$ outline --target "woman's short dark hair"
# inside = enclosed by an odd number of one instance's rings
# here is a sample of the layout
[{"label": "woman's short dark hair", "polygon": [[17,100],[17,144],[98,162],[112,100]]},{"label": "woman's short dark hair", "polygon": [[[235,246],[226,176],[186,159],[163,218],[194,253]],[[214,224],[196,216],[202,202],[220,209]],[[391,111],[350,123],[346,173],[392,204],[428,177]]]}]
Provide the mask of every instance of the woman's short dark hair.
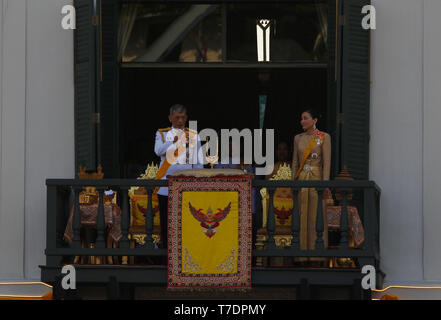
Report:
[{"label": "woman's short dark hair", "polygon": [[313,119],[318,119],[318,121],[321,117],[321,115],[317,112],[315,111],[317,110],[310,109],[306,109],[308,110],[304,110],[303,113],[305,113],[305,112],[310,114]]}]

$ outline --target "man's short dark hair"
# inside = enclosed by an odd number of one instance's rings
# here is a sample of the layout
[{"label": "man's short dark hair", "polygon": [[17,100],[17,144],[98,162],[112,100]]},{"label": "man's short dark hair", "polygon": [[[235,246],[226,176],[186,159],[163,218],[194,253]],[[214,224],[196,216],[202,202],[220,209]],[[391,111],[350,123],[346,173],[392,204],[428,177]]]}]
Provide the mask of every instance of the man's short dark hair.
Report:
[{"label": "man's short dark hair", "polygon": [[170,107],[170,114],[171,116],[174,112],[183,113],[187,113],[187,109],[182,105],[180,104],[176,104]]}]

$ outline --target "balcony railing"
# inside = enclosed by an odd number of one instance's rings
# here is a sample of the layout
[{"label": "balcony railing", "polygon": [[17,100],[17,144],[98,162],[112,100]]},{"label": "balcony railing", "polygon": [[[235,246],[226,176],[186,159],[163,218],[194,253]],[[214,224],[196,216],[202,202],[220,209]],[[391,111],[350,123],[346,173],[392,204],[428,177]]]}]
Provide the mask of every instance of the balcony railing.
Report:
[{"label": "balcony railing", "polygon": [[[304,289],[311,285],[354,285],[359,287],[363,276],[360,269],[365,265],[373,265],[379,273],[379,209],[380,189],[373,181],[272,181],[253,179],[253,186],[257,191],[266,187],[269,195],[269,204],[265,244],[252,249],[255,259],[278,257],[306,257],[351,258],[356,264],[355,268],[328,268],[287,267],[281,268],[253,266],[252,275],[253,285],[298,285]],[[46,183],[47,187],[47,222],[46,265],[40,266],[42,271],[42,281],[53,283],[60,277],[62,265],[67,264],[74,256],[164,257],[168,254],[165,249],[155,247],[153,237],[154,221],[152,198],[153,190],[157,187],[169,185],[166,180],[107,179],[97,180],[47,179]],[[302,188],[315,188],[320,199],[327,188],[334,194],[336,190],[341,196],[340,236],[332,245],[332,249],[324,247],[324,233],[325,229],[322,202],[318,200],[316,223],[317,237],[314,250],[300,250],[300,210],[297,196]],[[107,283],[111,277],[122,283],[143,284],[165,284],[167,277],[166,266],[121,264],[115,265],[94,265],[76,264],[77,282],[100,282]],[[131,249],[129,236],[130,220],[130,211],[128,191],[132,186],[144,187],[149,195],[147,205],[145,229],[145,246]],[[80,236],[81,224],[79,197],[84,186],[95,186],[99,194],[98,211],[95,228],[96,236],[94,248],[82,248]],[[292,213],[292,222],[290,226],[292,241],[282,248],[278,247],[275,242],[276,220],[273,203],[274,191],[279,187],[290,188],[294,197]],[[117,248],[106,248],[106,227],[104,209],[104,193],[108,188],[118,193],[118,205],[121,210],[121,238]],[[350,235],[347,194],[352,194],[351,205],[357,208],[364,231],[364,242],[358,249],[350,245]],[[69,246],[63,239],[69,213],[73,207],[72,227],[73,231],[73,239]],[[262,209],[253,216],[254,232],[262,225]],[[360,297],[366,297],[366,292],[360,289]]]}]

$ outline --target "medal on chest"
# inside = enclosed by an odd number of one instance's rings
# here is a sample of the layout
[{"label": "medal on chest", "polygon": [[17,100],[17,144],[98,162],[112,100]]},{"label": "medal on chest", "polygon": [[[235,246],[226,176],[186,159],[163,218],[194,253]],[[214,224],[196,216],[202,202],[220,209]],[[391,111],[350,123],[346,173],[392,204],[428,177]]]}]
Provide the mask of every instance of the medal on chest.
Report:
[{"label": "medal on chest", "polygon": [[321,145],[321,143],[322,143],[320,138],[318,137],[316,137],[315,140],[317,145]]},{"label": "medal on chest", "polygon": [[319,131],[320,130],[316,130],[314,133],[314,137],[315,141],[318,146],[322,144],[324,137],[324,133]]}]

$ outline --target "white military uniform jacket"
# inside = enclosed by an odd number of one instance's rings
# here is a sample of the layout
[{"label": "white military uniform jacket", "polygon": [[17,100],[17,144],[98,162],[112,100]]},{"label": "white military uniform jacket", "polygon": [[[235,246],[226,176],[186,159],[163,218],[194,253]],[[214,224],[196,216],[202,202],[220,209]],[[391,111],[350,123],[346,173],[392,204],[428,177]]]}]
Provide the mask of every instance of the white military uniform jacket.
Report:
[{"label": "white military uniform jacket", "polygon": [[[188,128],[184,129],[179,129],[171,127],[171,128],[160,129],[156,132],[155,145],[154,150],[157,156],[161,157],[160,168],[167,157],[167,151],[169,155],[174,153],[177,149],[178,144],[188,142],[185,144],[181,144],[181,146],[186,145],[187,149],[176,159],[168,169],[165,175],[160,179],[166,179],[166,176],[171,174],[177,171],[189,169],[203,168],[203,163],[200,154],[197,152],[201,150],[201,144],[199,136],[197,133],[191,134],[189,139],[185,139],[185,133]],[[168,187],[161,187],[158,191],[158,195],[168,196]],[[179,137],[179,141],[177,143],[173,143],[175,135]]]}]

